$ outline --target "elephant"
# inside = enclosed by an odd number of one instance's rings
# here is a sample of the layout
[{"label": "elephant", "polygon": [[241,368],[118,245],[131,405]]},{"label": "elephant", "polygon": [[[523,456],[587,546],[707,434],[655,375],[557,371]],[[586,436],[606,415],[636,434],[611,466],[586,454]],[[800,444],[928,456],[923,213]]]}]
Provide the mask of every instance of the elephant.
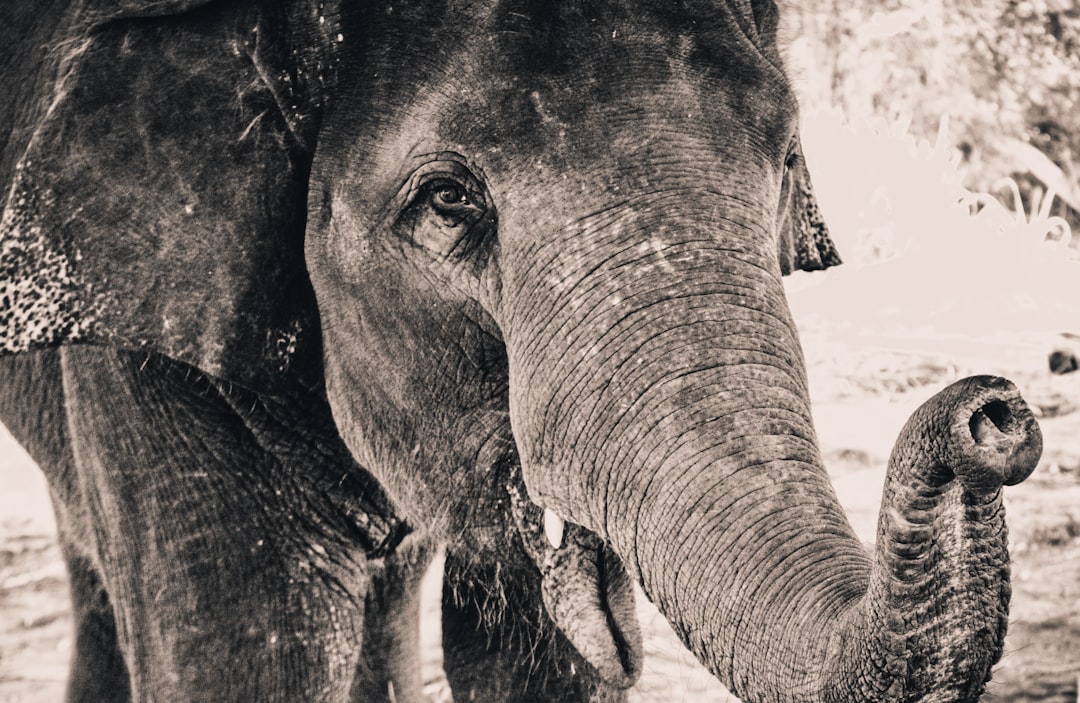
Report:
[{"label": "elephant", "polygon": [[1015,387],[1003,378],[973,377],[948,388],[915,413],[898,440],[886,484],[876,551],[867,554],[841,510],[817,450],[801,348],[782,288],[782,274],[840,263],[816,204],[798,137],[798,105],[781,59],[776,2],[582,0],[16,0],[0,5],[0,60],[8,99],[0,107],[0,166],[5,198],[0,230],[0,418],[46,473],[72,587],[75,632],[68,701],[419,701],[416,586],[435,549],[446,548],[442,605],[444,668],[456,701],[624,701],[643,659],[632,586],[638,583],[704,665],[745,701],[976,700],[1001,652],[1010,592],[1001,489],[1031,473],[1042,449],[1038,427]]}]

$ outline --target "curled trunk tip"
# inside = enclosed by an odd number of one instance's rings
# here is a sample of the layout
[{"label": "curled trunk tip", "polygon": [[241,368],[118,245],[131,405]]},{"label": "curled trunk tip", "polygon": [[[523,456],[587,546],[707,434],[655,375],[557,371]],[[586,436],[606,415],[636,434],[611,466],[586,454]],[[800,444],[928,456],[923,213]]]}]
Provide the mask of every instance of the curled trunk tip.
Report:
[{"label": "curled trunk tip", "polygon": [[1002,378],[978,375],[950,385],[915,411],[901,432],[890,460],[878,530],[877,556],[867,593],[841,634],[871,639],[862,657],[845,644],[833,652],[848,670],[847,682],[876,690],[882,700],[921,700],[932,693],[935,700],[976,701],[1002,652],[1011,591],[1004,510],[1001,500],[1001,486],[1021,481],[1033,471],[1042,451],[1042,438],[1035,418],[1013,384]]},{"label": "curled trunk tip", "polygon": [[[1042,437],[1037,421],[1015,386],[1007,379],[991,376],[973,376],[954,383],[936,395],[914,413],[902,432],[895,449],[897,465],[908,465],[912,470],[926,475],[910,477],[924,480],[933,485],[942,485],[956,477],[971,494],[984,495],[995,492],[1003,485],[1013,485],[1025,479],[1034,471],[1042,452]],[[921,461],[912,461],[916,452],[922,455]]]}]

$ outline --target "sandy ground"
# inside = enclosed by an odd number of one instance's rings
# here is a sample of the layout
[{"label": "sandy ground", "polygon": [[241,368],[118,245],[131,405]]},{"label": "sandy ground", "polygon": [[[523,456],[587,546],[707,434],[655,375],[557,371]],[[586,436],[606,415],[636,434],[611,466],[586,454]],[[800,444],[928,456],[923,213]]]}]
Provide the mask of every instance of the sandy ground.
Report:
[{"label": "sandy ground", "polygon": [[[1013,378],[1041,417],[1046,449],[1042,464],[1026,483],[1006,490],[1014,573],[1012,620],[1004,658],[995,674],[985,701],[1075,701],[1080,670],[1080,374],[1056,377],[1044,372],[1046,350],[1038,340],[994,350],[978,344],[961,353],[917,351],[895,340],[845,340],[841,335],[823,336],[803,331],[820,442],[840,498],[862,538],[872,540],[885,464],[894,436],[913,409],[940,387],[971,372],[994,372]],[[61,699],[71,642],[66,579],[56,545],[51,511],[40,474],[7,435],[0,436],[0,702],[50,703]],[[632,701],[708,703],[735,700],[690,657],[650,604],[641,598],[641,618],[646,631],[648,664],[642,680],[634,690]],[[432,697],[442,697],[437,676],[438,654],[433,645],[429,654]],[[424,633],[430,643],[438,641],[434,623]],[[438,584],[430,582],[432,597]]]}]

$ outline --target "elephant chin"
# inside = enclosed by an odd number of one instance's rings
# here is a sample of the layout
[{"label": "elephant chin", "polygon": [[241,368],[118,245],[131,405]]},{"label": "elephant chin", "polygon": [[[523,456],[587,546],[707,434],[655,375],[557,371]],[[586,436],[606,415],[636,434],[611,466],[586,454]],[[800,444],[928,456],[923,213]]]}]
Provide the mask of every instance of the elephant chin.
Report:
[{"label": "elephant chin", "polygon": [[561,535],[553,536],[550,526],[541,526],[544,512],[525,497],[524,486],[516,481],[510,490],[513,513],[525,550],[541,572],[542,598],[547,612],[561,632],[603,681],[618,688],[630,688],[641,675],[643,660],[643,646],[632,583],[620,558],[596,534],[581,526],[568,523],[560,526]]}]

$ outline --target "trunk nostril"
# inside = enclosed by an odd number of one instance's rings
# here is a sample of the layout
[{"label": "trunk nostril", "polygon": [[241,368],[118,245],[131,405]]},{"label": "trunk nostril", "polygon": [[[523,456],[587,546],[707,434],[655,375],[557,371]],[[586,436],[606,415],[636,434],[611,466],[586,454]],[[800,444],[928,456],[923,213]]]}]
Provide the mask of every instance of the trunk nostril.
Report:
[{"label": "trunk nostril", "polygon": [[[976,376],[956,382],[926,403],[918,412],[926,411],[929,418],[938,413],[953,416],[952,441],[943,446],[944,454],[939,460],[943,466],[951,466],[968,490],[978,493],[996,490],[1002,485],[1013,485],[1030,475],[1039,461],[1042,451],[1042,437],[1035,417],[1013,384],[1005,379],[989,376]],[[924,426],[920,431],[934,433],[934,429]]]},{"label": "trunk nostril", "polygon": [[996,433],[1007,434],[1006,428],[1011,422],[1011,413],[1006,402],[999,400],[993,400],[975,411],[969,421],[970,434],[977,444],[982,444]]}]

